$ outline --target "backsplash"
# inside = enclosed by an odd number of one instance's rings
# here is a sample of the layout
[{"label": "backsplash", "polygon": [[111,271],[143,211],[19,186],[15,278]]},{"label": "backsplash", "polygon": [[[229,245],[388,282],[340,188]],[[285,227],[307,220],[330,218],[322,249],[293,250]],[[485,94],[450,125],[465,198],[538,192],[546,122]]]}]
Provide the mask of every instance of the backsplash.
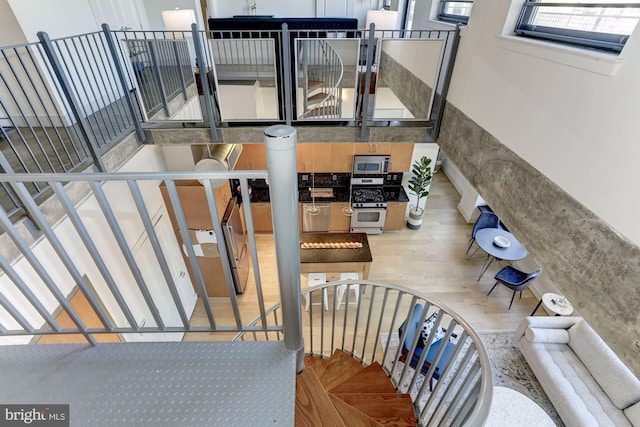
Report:
[{"label": "backsplash", "polygon": [[312,187],[312,182],[315,181],[315,187],[324,187],[329,188],[344,187],[348,187],[350,183],[351,174],[347,173],[315,173],[315,175],[308,173],[298,173],[298,188]]}]

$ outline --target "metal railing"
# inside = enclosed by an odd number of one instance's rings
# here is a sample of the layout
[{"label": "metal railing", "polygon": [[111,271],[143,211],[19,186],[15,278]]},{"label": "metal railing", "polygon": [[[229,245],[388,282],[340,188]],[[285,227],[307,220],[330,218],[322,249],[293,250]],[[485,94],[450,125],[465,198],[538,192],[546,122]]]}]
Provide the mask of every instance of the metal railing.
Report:
[{"label": "metal railing", "polygon": [[[344,72],[344,65],[340,56],[327,40],[301,40],[301,47],[297,65],[299,74],[303,79],[297,83],[302,86],[302,96],[303,104],[298,118],[327,118],[340,119],[342,111],[342,87]],[[316,87],[309,87],[314,82],[318,82]]]},{"label": "metal railing", "polygon": [[[303,297],[323,302],[323,294],[327,293],[331,310],[326,312],[321,304],[317,309],[312,303],[302,320],[306,354],[326,358],[330,357],[335,349],[341,349],[367,365],[376,362],[380,363],[400,393],[410,393],[420,425],[429,426],[482,426],[488,415],[492,397],[492,376],[488,354],[480,338],[469,324],[459,315],[449,308],[423,294],[395,285],[366,280],[347,280],[310,287],[302,291]],[[450,357],[446,363],[439,362],[442,354],[438,352],[426,372],[414,368],[403,362],[403,344],[407,338],[407,328],[399,332],[400,325],[417,315],[413,310],[419,310],[420,324],[437,312],[437,317],[429,335],[424,342],[425,349],[437,340],[435,331],[442,327],[446,330],[443,342],[450,340],[455,343]],[[244,341],[281,340],[281,332],[277,330],[266,332],[241,332],[234,339]],[[267,309],[265,314],[270,328],[280,327],[281,314],[279,304]],[[413,354],[421,337],[421,333],[408,339],[411,345],[404,353]],[[344,304],[340,304],[337,297],[339,287],[346,287]],[[439,377],[432,390],[429,384],[439,364]],[[423,351],[415,366],[423,366],[427,351]],[[254,319],[250,324],[265,326],[264,317]],[[350,295],[354,289],[361,296],[354,302]],[[439,347],[444,351],[444,345]]]},{"label": "metal railing", "polygon": [[[15,226],[4,209],[0,209],[0,229],[23,256],[18,263],[0,254],[0,267],[5,281],[0,297],[0,334],[4,340],[26,336],[27,343],[33,336],[57,334],[80,334],[93,345],[105,334],[119,334],[124,341],[145,339],[144,334],[160,334],[158,340],[178,340],[186,332],[224,332],[281,330],[281,327],[256,327],[245,323],[237,301],[219,210],[213,187],[215,180],[239,179],[245,194],[249,193],[247,180],[268,177],[265,171],[230,172],[38,174],[0,174],[0,181],[14,192],[42,234],[43,239],[32,248]],[[196,243],[189,231],[185,217],[190,207],[183,205],[177,188],[182,181],[203,180],[202,191],[206,198],[224,276],[216,278],[228,292],[228,305],[216,309],[210,301],[196,250]],[[250,258],[253,265],[253,282],[260,297],[251,311],[257,309],[267,325],[250,205],[247,200],[243,205]],[[81,293],[98,320],[90,324],[70,303],[70,295],[77,291]],[[52,188],[54,194],[43,207],[35,203],[26,187],[35,183]],[[196,298],[194,288],[199,290],[200,321],[191,318]],[[55,319],[58,312],[65,312],[74,326],[64,327]],[[169,201],[165,212],[161,197],[161,186]],[[48,215],[56,210],[64,214],[62,219]],[[226,320],[217,319],[220,312]],[[187,255],[182,263],[182,251]]]}]

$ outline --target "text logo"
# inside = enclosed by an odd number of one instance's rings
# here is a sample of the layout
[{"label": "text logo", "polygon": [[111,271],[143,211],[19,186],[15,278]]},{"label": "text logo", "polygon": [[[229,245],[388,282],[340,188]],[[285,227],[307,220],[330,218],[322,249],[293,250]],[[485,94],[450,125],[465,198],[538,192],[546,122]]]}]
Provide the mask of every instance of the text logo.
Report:
[{"label": "text logo", "polygon": [[39,405],[26,404],[22,405],[0,405],[0,427],[27,426],[50,427],[69,427],[69,405]]}]

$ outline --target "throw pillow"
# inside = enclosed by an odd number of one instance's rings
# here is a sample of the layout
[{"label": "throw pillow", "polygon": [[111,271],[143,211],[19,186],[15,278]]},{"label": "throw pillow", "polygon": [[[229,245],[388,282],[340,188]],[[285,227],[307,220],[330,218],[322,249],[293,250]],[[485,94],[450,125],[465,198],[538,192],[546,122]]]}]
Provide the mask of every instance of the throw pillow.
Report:
[{"label": "throw pillow", "polygon": [[[436,312],[425,320],[422,330],[422,339],[425,346],[427,345],[429,336],[435,323],[437,319],[438,313]],[[436,342],[444,337],[446,333],[444,329],[440,326],[438,326],[438,330],[435,332],[435,336],[432,342]]]}]

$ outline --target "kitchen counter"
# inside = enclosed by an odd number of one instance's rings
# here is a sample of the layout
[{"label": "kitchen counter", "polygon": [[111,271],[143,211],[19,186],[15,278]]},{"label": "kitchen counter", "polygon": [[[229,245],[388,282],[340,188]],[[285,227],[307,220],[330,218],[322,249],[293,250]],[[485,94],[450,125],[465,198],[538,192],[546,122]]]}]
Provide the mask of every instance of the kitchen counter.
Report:
[{"label": "kitchen counter", "polygon": [[[384,187],[385,202],[408,202],[409,199],[403,187],[399,186],[400,187]],[[343,188],[333,188],[334,197],[316,197],[315,199],[316,203],[348,202],[350,189],[348,186]],[[269,188],[252,188],[251,198],[251,202],[270,202]],[[308,187],[303,188],[299,188],[298,195],[298,201],[301,203],[311,202],[312,200],[311,194]]]},{"label": "kitchen counter", "polygon": [[368,277],[372,257],[366,233],[300,233],[300,243],[325,243],[348,242],[357,242],[362,243],[362,248],[346,249],[300,249],[301,273],[317,272],[330,273],[335,272],[339,273],[344,272],[354,272],[358,273],[360,278],[367,279]]}]

